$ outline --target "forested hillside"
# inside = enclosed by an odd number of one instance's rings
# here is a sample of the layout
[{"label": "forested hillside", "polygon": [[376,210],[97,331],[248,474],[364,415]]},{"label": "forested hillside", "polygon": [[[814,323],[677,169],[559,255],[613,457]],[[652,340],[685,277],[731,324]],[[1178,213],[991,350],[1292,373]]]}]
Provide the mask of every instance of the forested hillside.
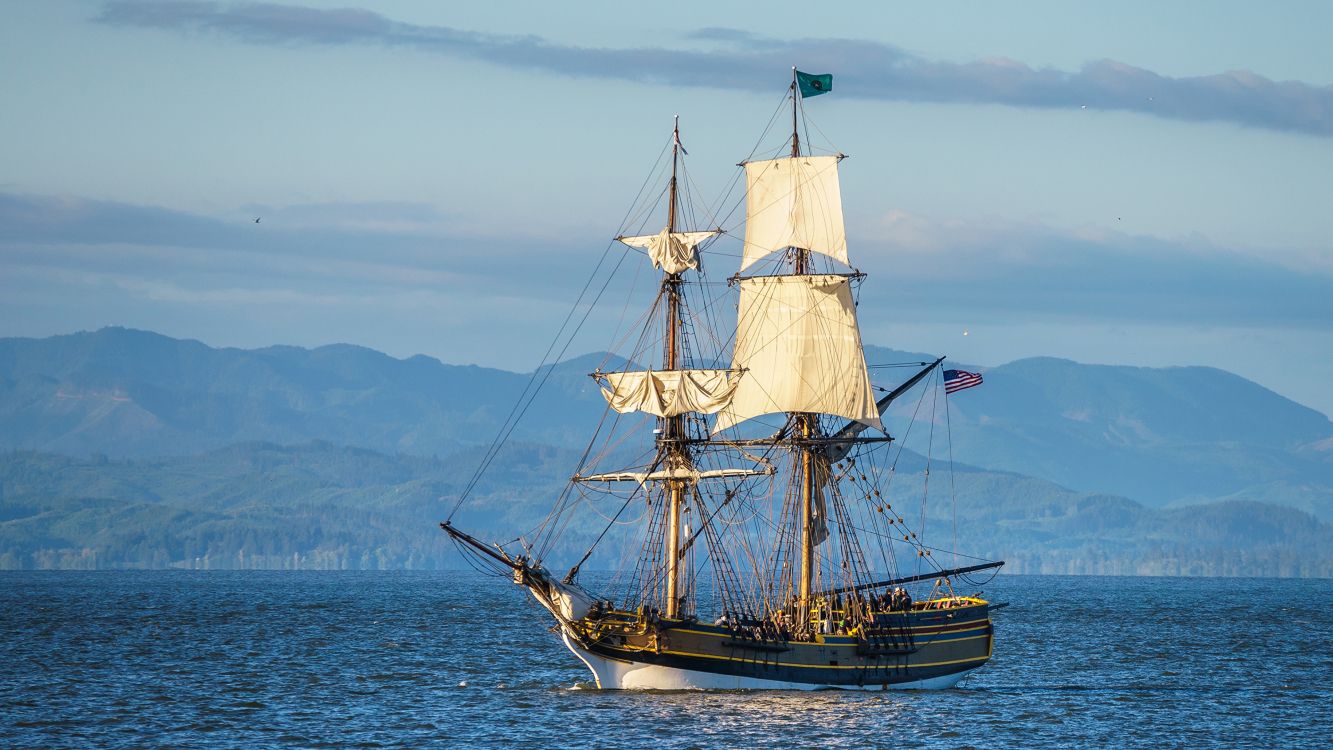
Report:
[{"label": "forested hillside", "polygon": [[[514,539],[544,517],[602,415],[606,404],[587,372],[625,365],[606,355],[586,355],[533,375],[444,363],[422,356],[399,360],[361,347],[221,349],[141,331],[112,328],[44,339],[0,339],[0,567],[439,567],[457,563],[436,525],[453,505],[525,388],[543,386],[504,449],[463,507],[460,518],[492,539]],[[951,457],[956,469],[950,493],[935,491],[925,509],[934,533],[960,519],[956,538],[934,538],[941,545],[1010,561],[1011,570],[1037,572],[1264,575],[1330,575],[1333,558],[1328,535],[1333,516],[1333,428],[1326,417],[1237,376],[1216,369],[1091,366],[1056,359],[1027,359],[983,370],[985,384],[944,398],[921,390],[898,401],[886,424],[907,445],[893,491],[914,499],[925,488],[914,451]],[[867,347],[873,380],[891,388],[914,372],[911,367],[880,367],[926,359],[926,355]],[[559,554],[576,555],[602,529],[597,513],[573,527]]]},{"label": "forested hillside", "polygon": [[[461,563],[438,528],[480,457],[478,450],[436,458],[388,455],[323,443],[291,447],[251,443],[184,458],[123,460],[12,452],[0,459],[0,568],[110,568],[127,567],[375,569],[455,567]],[[1007,561],[1011,572],[1179,575],[1333,576],[1333,526],[1300,511],[1242,500],[1188,508],[1152,509],[1122,497],[1076,493],[1043,480],[957,465],[952,489],[929,496],[926,541],[936,546]],[[485,538],[505,541],[526,533],[544,517],[563,484],[564,468],[579,459],[577,451],[516,443],[500,457],[507,469],[481,484],[455,520]],[[607,515],[586,508],[551,555],[553,565],[571,564],[606,526]],[[901,460],[890,497],[915,509],[924,498],[924,458],[908,453]],[[618,562],[616,549],[638,547],[628,528],[612,528],[613,542],[587,565],[609,567]]]}]

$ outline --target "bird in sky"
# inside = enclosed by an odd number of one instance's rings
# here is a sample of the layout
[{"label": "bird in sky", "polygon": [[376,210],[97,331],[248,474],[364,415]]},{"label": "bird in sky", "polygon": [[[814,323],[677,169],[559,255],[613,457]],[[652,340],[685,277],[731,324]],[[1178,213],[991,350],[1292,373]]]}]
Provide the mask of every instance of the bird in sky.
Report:
[{"label": "bird in sky", "polygon": [[261,217],[257,217],[254,219],[254,223],[258,224],[261,220]]}]

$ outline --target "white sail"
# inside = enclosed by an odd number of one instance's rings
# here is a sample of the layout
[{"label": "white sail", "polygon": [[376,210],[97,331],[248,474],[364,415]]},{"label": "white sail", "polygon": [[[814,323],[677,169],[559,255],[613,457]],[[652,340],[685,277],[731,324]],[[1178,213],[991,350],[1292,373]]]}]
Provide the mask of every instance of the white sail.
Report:
[{"label": "white sail", "polygon": [[837,167],[839,156],[802,156],[745,163],[747,186],[746,236],[740,271],[772,253],[793,246],[821,253],[848,265],[848,260]]},{"label": "white sail", "polygon": [[691,467],[683,466],[677,468],[660,470],[649,472],[614,472],[574,477],[578,481],[634,481],[641,484],[647,481],[673,480],[682,480],[693,483],[706,479],[735,478],[751,477],[772,475],[775,471],[774,467],[768,466],[762,469],[727,468],[700,471]]},{"label": "white sail", "polygon": [[745,370],[728,407],[721,410],[714,429],[715,433],[753,417],[776,412],[809,412],[831,414],[883,429],[868,375],[847,276],[834,275],[755,276],[742,280],[733,369]]},{"label": "white sail", "polygon": [[671,233],[665,230],[657,234],[617,238],[623,243],[630,246],[647,249],[650,258],[654,266],[672,274],[680,273],[687,269],[699,267],[696,249],[698,244],[719,233],[716,231],[682,232]]},{"label": "white sail", "polygon": [[728,370],[704,369],[685,369],[680,370],[618,372],[601,374],[609,387],[602,387],[602,393],[614,410],[623,413],[639,411],[662,417],[671,417],[690,412],[709,414],[718,412],[730,401],[740,379],[739,375]]}]

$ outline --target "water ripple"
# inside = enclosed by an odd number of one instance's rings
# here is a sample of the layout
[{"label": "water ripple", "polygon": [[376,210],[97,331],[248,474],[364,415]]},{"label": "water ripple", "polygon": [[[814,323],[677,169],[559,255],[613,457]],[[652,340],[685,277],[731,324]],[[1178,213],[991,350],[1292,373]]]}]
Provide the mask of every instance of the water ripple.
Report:
[{"label": "water ripple", "polygon": [[595,690],[581,664],[549,633],[546,618],[514,587],[462,573],[262,573],[258,572],[0,573],[0,747],[104,747],[409,748],[432,747],[767,747],[1153,747],[1321,746],[1327,738],[1333,622],[1333,581],[1011,577],[992,582],[986,593],[1014,604],[997,614],[996,656],[958,690],[931,693],[651,692],[608,693]]}]

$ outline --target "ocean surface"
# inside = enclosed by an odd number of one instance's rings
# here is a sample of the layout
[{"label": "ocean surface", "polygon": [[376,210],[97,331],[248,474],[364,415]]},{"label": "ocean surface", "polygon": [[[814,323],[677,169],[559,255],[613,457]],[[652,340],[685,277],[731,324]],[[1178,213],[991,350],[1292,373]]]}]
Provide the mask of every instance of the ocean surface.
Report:
[{"label": "ocean surface", "polygon": [[1333,729],[1333,580],[1298,580],[1000,576],[985,587],[986,597],[1012,605],[995,613],[997,638],[993,660],[957,689],[937,692],[603,692],[595,689],[585,668],[548,632],[549,620],[516,586],[472,573],[124,571],[126,572],[0,572],[0,747],[428,748],[433,747],[635,748],[906,747],[1324,747]]}]

